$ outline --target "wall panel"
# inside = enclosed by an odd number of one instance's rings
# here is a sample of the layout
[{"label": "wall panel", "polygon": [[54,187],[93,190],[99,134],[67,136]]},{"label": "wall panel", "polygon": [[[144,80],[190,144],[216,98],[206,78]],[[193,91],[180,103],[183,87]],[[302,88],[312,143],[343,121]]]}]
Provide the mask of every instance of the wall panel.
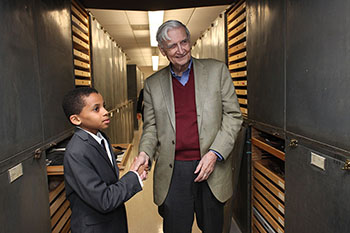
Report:
[{"label": "wall panel", "polygon": [[192,56],[198,58],[213,58],[225,62],[225,22],[223,15],[219,15],[214,21],[211,25],[195,43],[195,44],[192,48]]},{"label": "wall panel", "polygon": [[92,16],[91,25],[92,47],[93,69],[93,76],[94,86],[101,94],[104,98],[107,108],[113,117],[110,126],[106,131],[112,143],[130,143],[133,138],[133,126],[130,120],[128,104],[126,66],[126,58],[125,54],[116,44],[113,39],[104,28],[100,25],[96,19]]},{"label": "wall panel", "polygon": [[0,25],[0,71],[0,110],[2,114],[0,116],[0,149],[0,168],[1,162],[24,150],[39,144],[43,138],[43,130],[41,120],[42,107],[40,103],[40,86],[37,57],[37,45],[35,31],[35,24],[33,20],[34,11],[34,6],[32,1],[17,1],[10,0],[6,1],[0,1],[0,18],[2,23]]},{"label": "wall panel", "polygon": [[[297,148],[287,147],[286,166],[286,233],[307,233],[311,232],[324,233],[337,233],[350,232],[350,228],[348,214],[350,208],[350,204],[348,200],[350,193],[350,188],[348,184],[350,181],[349,170],[342,170],[346,156],[339,156],[339,152],[332,149],[330,151],[322,149],[315,143],[307,144],[300,140]],[[311,152],[324,159],[324,170],[311,164]],[[287,135],[288,140],[295,137],[292,135]]]},{"label": "wall panel", "polygon": [[32,158],[27,159],[21,163],[23,167],[23,175],[12,183],[9,183],[8,175],[7,172],[0,174],[0,182],[1,186],[0,199],[0,208],[2,212],[0,215],[0,232],[19,233],[27,232],[44,233],[50,232],[48,189],[46,171],[45,160],[43,156],[39,161]]},{"label": "wall panel", "polygon": [[45,141],[52,140],[64,131],[71,130],[72,126],[68,121],[63,112],[61,105],[63,95],[69,90],[74,89],[73,63],[71,30],[70,9],[70,1],[66,0],[47,1],[41,0],[36,5],[35,16],[37,20],[37,36],[39,59],[39,64],[40,80],[42,103],[42,110],[44,137]]},{"label": "wall panel", "polygon": [[314,139],[350,151],[350,107],[349,89],[350,83],[350,23],[348,13],[350,9],[350,2],[338,0],[329,2],[324,0],[316,2],[293,1],[288,1],[287,22],[287,41],[286,48],[288,56],[286,61],[287,87],[287,102],[286,111],[287,123],[286,127],[288,131]]},{"label": "wall panel", "polygon": [[285,21],[285,5],[284,1],[263,1],[247,0],[247,28],[248,26],[247,47],[248,91],[248,106],[249,118],[278,128],[284,129],[284,105],[285,99],[284,95],[285,91],[284,47]]}]

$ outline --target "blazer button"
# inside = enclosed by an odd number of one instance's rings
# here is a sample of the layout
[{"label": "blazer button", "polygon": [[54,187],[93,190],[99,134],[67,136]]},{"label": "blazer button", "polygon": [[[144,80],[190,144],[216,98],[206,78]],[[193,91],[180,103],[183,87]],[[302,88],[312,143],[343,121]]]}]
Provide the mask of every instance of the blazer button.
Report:
[{"label": "blazer button", "polygon": [[169,167],[172,168],[173,167],[172,164],[169,164]]},{"label": "blazer button", "polygon": [[172,140],[172,144],[175,144],[175,142],[176,141]]}]

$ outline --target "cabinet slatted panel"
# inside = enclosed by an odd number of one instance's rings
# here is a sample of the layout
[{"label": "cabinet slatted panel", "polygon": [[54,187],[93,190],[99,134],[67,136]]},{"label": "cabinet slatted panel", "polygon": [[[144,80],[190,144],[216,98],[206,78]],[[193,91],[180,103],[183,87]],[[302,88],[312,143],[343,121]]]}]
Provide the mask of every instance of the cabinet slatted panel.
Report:
[{"label": "cabinet slatted panel", "polygon": [[[271,135],[253,128],[252,131],[252,181],[252,195],[251,199],[252,205],[252,209],[260,214],[252,214],[252,232],[272,232],[284,232],[285,220],[285,191],[284,168],[284,160],[285,156],[284,152],[278,149],[278,143],[284,143],[284,141],[278,138],[274,139]],[[276,144],[276,148],[272,146]]]},{"label": "cabinet slatted panel", "polygon": [[61,182],[56,188],[49,193],[50,212],[51,222],[51,229],[52,233],[68,233],[70,230],[70,221],[71,213],[69,201],[66,199],[66,195],[65,191],[64,182]]},{"label": "cabinet slatted panel", "polygon": [[74,64],[75,86],[92,86],[91,66],[91,62],[90,55],[91,54],[90,47],[90,29],[89,16],[85,10],[81,7],[74,1],[72,1],[71,9],[72,19],[72,30],[73,46]]},{"label": "cabinet slatted panel", "polygon": [[226,13],[227,19],[227,39],[228,49],[227,47],[228,55],[228,65],[233,82],[236,89],[236,93],[238,96],[241,111],[243,115],[248,115],[248,111],[247,104],[248,106],[247,89],[247,63],[246,42],[246,38],[247,34],[246,27],[247,24],[246,19],[247,12],[246,11],[246,2],[242,0],[235,5]]}]

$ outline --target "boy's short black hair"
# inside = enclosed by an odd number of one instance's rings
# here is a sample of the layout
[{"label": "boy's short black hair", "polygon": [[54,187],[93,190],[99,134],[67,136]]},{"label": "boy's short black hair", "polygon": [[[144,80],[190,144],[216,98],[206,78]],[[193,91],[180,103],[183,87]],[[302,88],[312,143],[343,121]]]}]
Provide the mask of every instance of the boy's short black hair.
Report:
[{"label": "boy's short black hair", "polygon": [[80,87],[72,90],[67,93],[64,97],[62,103],[63,110],[65,114],[69,121],[70,116],[76,114],[80,114],[80,113],[85,106],[85,102],[84,98],[89,96],[89,95],[93,93],[97,93],[98,95],[98,91],[96,89],[89,87]]}]

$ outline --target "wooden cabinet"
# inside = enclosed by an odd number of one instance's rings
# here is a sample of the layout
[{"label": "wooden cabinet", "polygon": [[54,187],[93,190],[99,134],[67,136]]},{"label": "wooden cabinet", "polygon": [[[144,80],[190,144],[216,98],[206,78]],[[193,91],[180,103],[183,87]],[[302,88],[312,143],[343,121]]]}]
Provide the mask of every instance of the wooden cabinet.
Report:
[{"label": "wooden cabinet", "polygon": [[251,186],[252,194],[251,198],[252,210],[252,232],[284,232],[285,199],[285,193],[284,162],[285,158],[284,147],[284,140],[259,130],[252,128],[252,175]]},{"label": "wooden cabinet", "polygon": [[246,39],[247,35],[246,28],[246,1],[239,1],[226,13],[227,25],[227,41],[228,67],[233,81],[240,106],[241,111],[245,117],[248,113],[247,82],[247,62]]},{"label": "wooden cabinet", "polygon": [[72,29],[73,52],[74,58],[73,62],[74,66],[75,84],[77,86],[92,86],[91,64],[90,53],[91,55],[90,42],[90,27],[89,16],[85,9],[79,6],[79,4],[73,0],[71,5]]},{"label": "wooden cabinet", "polygon": [[[273,232],[284,231],[290,233],[299,232],[348,232],[349,221],[344,217],[349,208],[346,198],[350,195],[347,186],[348,170],[342,170],[350,156],[350,126],[349,109],[350,101],[348,97],[349,75],[349,54],[343,44],[349,44],[348,30],[349,26],[348,14],[349,8],[339,0],[334,1],[330,4],[324,0],[315,4],[299,0],[274,1],[260,0],[246,0],[245,26],[239,27],[234,21],[240,17],[235,14],[240,7],[241,1],[235,2],[227,14],[228,64],[239,97],[247,95],[248,113],[245,122],[254,128],[274,136],[274,129],[281,133],[276,137],[286,139],[288,146],[285,152],[270,145],[258,135],[252,135],[252,159],[250,177],[252,181],[252,205],[260,215],[251,213],[252,232]],[[270,161],[286,168],[285,178],[271,172],[269,168]],[[246,55],[246,74],[241,72],[241,64],[235,59],[242,59]],[[245,44],[239,45],[238,40],[244,39],[243,27],[246,27]],[[242,75],[247,75],[247,82],[234,79]],[[320,154],[320,161],[314,162],[313,158],[314,154]],[[264,223],[270,224],[271,231],[265,229]],[[285,181],[285,188],[278,184]],[[259,222],[256,216],[265,220]],[[240,100],[241,107],[245,102]],[[247,88],[239,87],[247,84]],[[320,163],[318,167],[313,164]]]},{"label": "wooden cabinet", "polygon": [[66,197],[64,185],[64,181],[62,180],[56,188],[51,191],[50,190],[49,197],[50,209],[51,227],[52,233],[58,233],[56,232],[66,233],[70,231],[70,221],[71,211],[69,207],[70,206],[69,202]]}]

